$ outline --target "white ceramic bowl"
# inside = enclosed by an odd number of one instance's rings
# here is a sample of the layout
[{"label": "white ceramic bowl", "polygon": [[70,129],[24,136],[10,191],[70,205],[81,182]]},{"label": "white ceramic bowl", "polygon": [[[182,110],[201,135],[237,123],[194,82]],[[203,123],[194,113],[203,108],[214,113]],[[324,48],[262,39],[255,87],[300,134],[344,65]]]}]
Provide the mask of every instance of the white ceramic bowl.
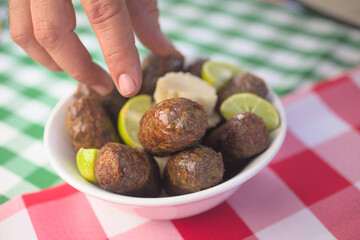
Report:
[{"label": "white ceramic bowl", "polygon": [[68,105],[73,101],[73,92],[61,99],[54,109],[45,127],[44,142],[47,156],[53,168],[63,180],[79,191],[103,201],[104,204],[109,203],[124,210],[147,218],[156,219],[174,219],[187,217],[201,213],[214,207],[222,202],[232,195],[240,186],[243,183],[255,175],[268,164],[279,150],[283,142],[286,132],[286,118],[283,106],[279,98],[271,91],[269,95],[272,103],[279,113],[281,120],[281,126],[270,133],[270,145],[267,150],[255,158],[237,175],[229,180],[211,188],[198,192],[179,196],[154,198],[144,198],[124,196],[106,191],[84,179],[80,174],[77,169],[75,157],[76,153],[72,146],[70,138],[66,131],[65,124],[65,112]]}]

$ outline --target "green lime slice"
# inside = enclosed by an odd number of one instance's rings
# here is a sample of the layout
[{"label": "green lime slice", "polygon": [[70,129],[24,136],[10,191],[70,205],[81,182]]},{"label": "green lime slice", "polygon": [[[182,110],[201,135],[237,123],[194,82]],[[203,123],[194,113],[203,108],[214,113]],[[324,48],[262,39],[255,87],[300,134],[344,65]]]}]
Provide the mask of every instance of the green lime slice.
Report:
[{"label": "green lime slice", "polygon": [[210,84],[214,86],[215,87],[217,91],[221,90],[231,78],[238,74],[243,72],[244,70],[241,68],[235,65],[228,63],[223,62],[219,62],[208,60],[203,64],[202,69],[202,78]]},{"label": "green lime slice", "polygon": [[139,95],[132,98],[128,100],[122,108],[119,114],[118,123],[118,131],[123,140],[126,145],[133,146],[142,147],[139,141],[138,136],[140,125],[140,121],[145,112],[152,107],[152,96],[143,94],[145,95]]},{"label": "green lime slice", "polygon": [[80,173],[83,177],[89,181],[96,183],[98,182],[96,178],[95,179],[94,166],[97,155],[98,150],[96,149],[88,149],[80,148],[77,153],[76,158],[77,166]]},{"label": "green lime slice", "polygon": [[260,97],[254,94],[250,93],[239,93],[233,95],[228,98],[222,103],[220,107],[220,111],[223,117],[227,120],[231,119],[234,116],[240,113],[247,112],[251,112],[262,118],[266,126],[268,131],[271,131],[279,127],[280,123],[280,119],[279,115],[276,110],[271,103]]}]

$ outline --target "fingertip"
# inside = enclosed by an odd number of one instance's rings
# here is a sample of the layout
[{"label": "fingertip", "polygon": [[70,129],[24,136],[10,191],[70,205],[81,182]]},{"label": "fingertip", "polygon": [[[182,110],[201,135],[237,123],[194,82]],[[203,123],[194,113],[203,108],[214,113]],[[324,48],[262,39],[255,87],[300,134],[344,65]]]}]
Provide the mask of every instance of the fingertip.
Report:
[{"label": "fingertip", "polygon": [[99,94],[103,96],[105,96],[111,93],[112,89],[110,89],[106,86],[102,85],[93,85],[91,86],[93,90],[94,90]]},{"label": "fingertip", "polygon": [[164,56],[169,55],[175,51],[175,48],[171,41],[166,35],[162,33],[162,43],[159,47],[155,53],[161,56]]},{"label": "fingertip", "polygon": [[131,97],[137,94],[139,90],[140,87],[138,85],[136,80],[134,79],[129,75],[125,73],[121,74],[117,81],[117,83],[118,89],[121,95],[125,97]]},{"label": "fingertip", "polygon": [[103,96],[110,94],[113,89],[114,85],[110,75],[99,66],[95,64],[98,69],[100,68],[100,84],[93,84],[91,87],[98,93]]},{"label": "fingertip", "polygon": [[157,55],[162,56],[167,56],[171,54],[175,51],[175,48],[170,39],[163,33],[159,31],[158,31],[156,35],[155,35],[151,38],[140,36],[138,36],[145,46],[149,48],[151,51]]}]

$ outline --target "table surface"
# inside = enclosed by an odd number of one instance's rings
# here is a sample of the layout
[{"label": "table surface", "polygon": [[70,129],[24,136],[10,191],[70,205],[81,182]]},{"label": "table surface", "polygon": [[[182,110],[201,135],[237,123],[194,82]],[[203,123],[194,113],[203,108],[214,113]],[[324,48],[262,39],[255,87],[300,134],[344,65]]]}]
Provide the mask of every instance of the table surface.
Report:
[{"label": "table surface", "polygon": [[[286,3],[286,8],[280,5],[255,1],[231,1],[203,0],[192,1],[188,0],[159,0],[161,27],[187,59],[202,57],[233,62],[264,78],[271,88],[280,95],[287,93],[319,80],[333,76],[360,64],[360,30],[323,18],[303,9],[297,5]],[[9,37],[6,12],[6,3],[0,2],[0,18],[3,22],[0,46],[0,204],[21,194],[46,188],[62,182],[50,166],[46,158],[43,145],[43,132],[46,121],[53,107],[62,96],[77,84],[64,73],[53,73],[38,65],[25,54],[23,50],[15,45]],[[106,68],[100,48],[79,1],[73,1],[77,17],[77,26],[76,31],[96,62]],[[141,59],[147,52],[145,47],[136,41]]]},{"label": "table surface", "polygon": [[[196,216],[183,219],[156,221],[122,211],[118,206],[106,204],[81,192],[64,183],[48,189],[27,194],[14,198],[0,206],[0,239],[108,239],[112,240],[125,239],[145,239],[149,240],[170,239],[205,240],[216,239],[279,240],[297,239],[318,240],[360,240],[360,166],[359,162],[360,150],[360,111],[354,111],[354,106],[360,106],[360,67],[339,76],[282,97],[288,122],[287,136],[282,147],[271,163],[255,176],[246,182],[228,199],[212,209]],[[169,208],[169,214],[177,210]],[[17,230],[21,223],[21,231]]]}]

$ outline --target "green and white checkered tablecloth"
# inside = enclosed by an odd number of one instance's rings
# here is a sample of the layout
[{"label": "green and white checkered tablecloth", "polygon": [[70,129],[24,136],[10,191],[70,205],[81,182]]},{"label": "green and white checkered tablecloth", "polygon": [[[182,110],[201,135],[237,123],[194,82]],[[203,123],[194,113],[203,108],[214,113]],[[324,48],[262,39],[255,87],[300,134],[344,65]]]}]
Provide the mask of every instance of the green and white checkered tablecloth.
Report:
[{"label": "green and white checkered tablecloth", "polygon": [[[161,26],[167,35],[171,38],[178,49],[189,59],[200,56],[233,62],[263,77],[278,94],[283,94],[302,86],[335,75],[360,64],[360,30],[323,18],[293,5],[288,8],[273,4],[249,0],[245,1],[235,0],[159,0]],[[0,19],[4,22],[0,42],[0,204],[23,193],[46,188],[61,182],[61,180],[51,168],[46,158],[42,142],[44,126],[51,110],[59,99],[77,84],[65,74],[50,72],[38,65],[11,41],[8,33],[7,18],[7,3],[0,1]],[[97,41],[79,1],[74,0],[77,17],[77,32],[97,63],[106,67]],[[138,41],[137,44],[141,58],[148,52]]]}]

